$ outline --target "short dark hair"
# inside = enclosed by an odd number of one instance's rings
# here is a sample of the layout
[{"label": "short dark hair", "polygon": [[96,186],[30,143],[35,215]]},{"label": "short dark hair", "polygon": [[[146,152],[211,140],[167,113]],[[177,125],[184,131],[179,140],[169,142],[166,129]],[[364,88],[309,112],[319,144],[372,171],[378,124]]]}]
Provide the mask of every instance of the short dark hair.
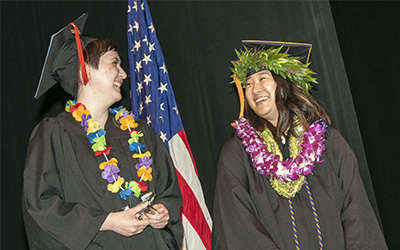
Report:
[{"label": "short dark hair", "polygon": [[98,69],[100,58],[103,55],[107,52],[112,50],[117,51],[117,46],[115,42],[111,40],[107,39],[98,39],[100,40],[95,40],[89,43],[86,47],[86,49],[87,53],[84,53],[85,58],[85,62],[86,62],[93,67],[93,68]]}]

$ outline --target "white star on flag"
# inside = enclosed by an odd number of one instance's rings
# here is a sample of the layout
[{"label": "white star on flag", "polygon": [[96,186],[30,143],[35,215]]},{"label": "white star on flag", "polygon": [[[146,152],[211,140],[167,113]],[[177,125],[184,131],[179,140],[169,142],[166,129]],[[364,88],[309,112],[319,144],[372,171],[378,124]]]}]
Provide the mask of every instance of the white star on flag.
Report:
[{"label": "white star on flag", "polygon": [[146,121],[147,125],[149,125],[150,127],[151,122],[150,115],[148,116],[146,116]]},{"label": "white star on flag", "polygon": [[137,61],[136,64],[136,71],[139,72],[141,68],[143,68],[141,65],[141,61]]},{"label": "white star on flag", "polygon": [[141,94],[141,90],[143,89],[142,84],[142,82],[138,82],[137,85],[137,89],[135,90],[139,93],[137,94]]},{"label": "white star on flag", "polygon": [[167,139],[167,134],[162,132],[161,130],[160,133],[161,134],[160,137],[164,143]]},{"label": "white star on flag", "polygon": [[151,44],[150,42],[149,46],[149,50],[150,52],[154,50],[155,52],[155,47],[154,49],[155,43]]},{"label": "white star on flag", "polygon": [[144,54],[144,58],[142,59],[146,64],[147,66],[148,62],[149,62],[153,61],[150,59],[151,54],[148,55]]},{"label": "white star on flag", "polygon": [[152,24],[148,27],[151,31],[151,33],[153,33],[155,29],[153,25],[153,23],[150,23]]},{"label": "white star on flag", "polygon": [[167,69],[165,64],[163,62],[163,66],[160,67],[161,70],[162,68],[164,75],[167,71]]},{"label": "white star on flag", "polygon": [[147,104],[151,103],[153,101],[149,98],[151,98],[151,93],[148,97],[146,94],[145,99],[146,99],[145,102]]},{"label": "white star on flag", "polygon": [[134,41],[135,45],[134,46],[134,50],[138,51],[141,46],[140,41]]},{"label": "white star on flag", "polygon": [[151,74],[147,75],[145,73],[145,79],[143,80],[146,84],[147,87],[148,83],[152,81],[151,78]]},{"label": "white star on flag", "polygon": [[164,83],[160,82],[160,87],[158,88],[161,92],[162,95],[163,93],[163,91],[168,91],[166,87],[168,83],[162,84]]}]

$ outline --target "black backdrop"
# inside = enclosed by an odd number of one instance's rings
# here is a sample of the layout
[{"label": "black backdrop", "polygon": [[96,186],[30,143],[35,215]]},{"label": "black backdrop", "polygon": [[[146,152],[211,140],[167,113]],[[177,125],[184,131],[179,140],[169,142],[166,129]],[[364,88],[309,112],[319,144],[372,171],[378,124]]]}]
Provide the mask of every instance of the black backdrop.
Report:
[{"label": "black backdrop", "polygon": [[[360,162],[360,170],[372,203],[378,214],[378,207],[389,248],[394,249],[400,248],[400,242],[396,239],[399,220],[395,215],[399,204],[399,195],[396,189],[396,177],[399,176],[395,156],[399,149],[399,135],[395,133],[400,113],[396,98],[399,93],[399,86],[394,79],[399,63],[397,59],[399,48],[397,44],[399,21],[396,11],[400,8],[400,2],[387,1],[174,1],[149,1],[155,27],[163,50],[176,98],[187,134],[197,165],[207,204],[211,212],[217,160],[222,145],[233,132],[229,124],[238,114],[238,103],[235,91],[230,84],[230,62],[235,56],[233,49],[240,47],[240,39],[255,39],[309,42],[313,43],[312,67],[317,72],[320,84],[313,94],[323,105],[333,120],[333,124],[345,137],[353,148]],[[27,249],[21,213],[21,196],[22,174],[28,139],[32,129],[43,117],[57,115],[63,108],[64,102],[69,98],[57,85],[38,101],[33,98],[51,35],[84,12],[89,12],[84,34],[101,38],[108,37],[117,41],[124,68],[127,69],[127,47],[125,35],[127,2],[123,1],[106,2],[100,1],[1,1],[1,10],[1,248],[6,249]],[[127,80],[123,88],[124,98],[120,103],[129,107],[129,88]]]}]

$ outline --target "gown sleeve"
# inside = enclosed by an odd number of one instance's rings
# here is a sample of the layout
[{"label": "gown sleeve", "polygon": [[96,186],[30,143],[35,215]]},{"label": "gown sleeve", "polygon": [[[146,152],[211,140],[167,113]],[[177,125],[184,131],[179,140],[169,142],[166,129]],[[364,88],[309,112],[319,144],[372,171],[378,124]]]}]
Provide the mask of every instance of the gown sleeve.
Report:
[{"label": "gown sleeve", "polygon": [[331,128],[330,132],[332,137],[332,152],[335,163],[334,165],[338,167],[338,178],[341,189],[343,204],[341,215],[341,219],[343,228],[345,245],[346,249],[387,249],[387,247],[381,230],[375,214],[369,201],[360,175],[356,158],[350,147],[337,130]]},{"label": "gown sleeve", "polygon": [[72,151],[75,149],[63,147],[63,140],[66,140],[63,130],[59,123],[55,118],[47,118],[38,125],[34,130],[30,139],[24,172],[23,201],[23,212],[28,239],[31,249],[85,249],[97,233],[108,214],[109,213],[98,209],[83,206],[82,204],[66,202],[62,184],[60,177],[60,169],[65,168],[64,153],[67,151]]},{"label": "gown sleeve", "polygon": [[214,219],[213,224],[213,228],[212,245],[213,249],[249,249],[249,245],[253,249],[278,249],[267,229],[261,223],[257,215],[257,205],[252,197],[252,192],[258,192],[250,189],[250,183],[254,177],[247,170],[249,162],[248,155],[241,145],[240,141],[237,137],[233,137],[223,147],[219,160],[214,201],[213,215]]}]

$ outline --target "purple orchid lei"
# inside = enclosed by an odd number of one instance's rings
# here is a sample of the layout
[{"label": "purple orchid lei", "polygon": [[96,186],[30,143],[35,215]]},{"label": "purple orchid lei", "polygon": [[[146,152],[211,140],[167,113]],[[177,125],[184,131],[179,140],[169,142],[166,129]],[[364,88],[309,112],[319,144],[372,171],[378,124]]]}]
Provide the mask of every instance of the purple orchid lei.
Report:
[{"label": "purple orchid lei", "polygon": [[302,176],[309,176],[314,168],[314,163],[321,163],[320,157],[325,149],[324,141],[325,142],[324,134],[328,127],[325,121],[321,119],[309,125],[309,130],[304,134],[303,141],[301,150],[298,156],[294,158],[290,158],[284,161],[280,160],[279,156],[269,152],[267,146],[263,143],[263,139],[260,137],[255,128],[251,126],[246,118],[242,118],[235,122],[234,128],[238,137],[242,138],[242,143],[245,147],[246,152],[249,153],[252,159],[253,167],[262,175],[267,175],[282,181],[287,182],[296,181]]}]

